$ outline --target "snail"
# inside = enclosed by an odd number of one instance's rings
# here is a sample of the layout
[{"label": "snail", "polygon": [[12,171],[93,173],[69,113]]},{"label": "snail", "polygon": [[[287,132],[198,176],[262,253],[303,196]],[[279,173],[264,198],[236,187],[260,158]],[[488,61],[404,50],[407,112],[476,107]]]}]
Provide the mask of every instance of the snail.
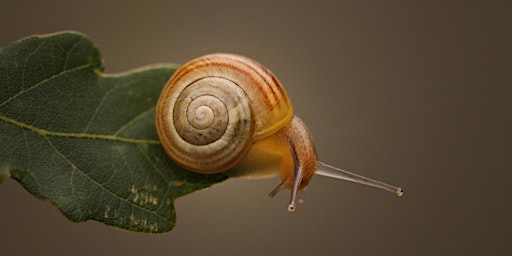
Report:
[{"label": "snail", "polygon": [[231,171],[241,176],[265,176],[280,173],[282,182],[268,195],[272,197],[283,189],[291,189],[291,197],[288,207],[289,212],[295,211],[298,192],[305,188],[314,174],[352,181],[387,190],[400,196],[404,193],[401,188],[393,186],[342,170],[317,160],[317,155],[311,134],[305,124],[293,114],[291,103],[282,85],[269,70],[254,60],[239,55],[219,53],[202,56],[190,61],[178,69],[171,77],[162,91],[155,110],[157,132],[165,152],[177,164],[190,171],[207,174]]}]

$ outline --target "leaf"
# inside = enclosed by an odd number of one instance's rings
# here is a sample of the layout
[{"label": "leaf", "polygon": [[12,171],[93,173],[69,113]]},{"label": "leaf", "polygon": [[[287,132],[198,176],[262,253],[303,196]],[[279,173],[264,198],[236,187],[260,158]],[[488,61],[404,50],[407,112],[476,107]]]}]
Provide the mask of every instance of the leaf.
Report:
[{"label": "leaf", "polygon": [[175,212],[173,203],[176,198],[227,179],[226,175],[203,175],[190,172],[179,167],[166,156],[159,142],[154,125],[154,110],[160,91],[176,68],[175,66],[153,66],[116,75],[103,75],[103,63],[98,49],[87,37],[74,31],[55,34],[29,37],[0,49],[0,181],[11,176],[38,198],[50,200],[70,220],[77,222],[93,219],[115,227],[134,231],[159,233],[171,230],[175,224]]}]

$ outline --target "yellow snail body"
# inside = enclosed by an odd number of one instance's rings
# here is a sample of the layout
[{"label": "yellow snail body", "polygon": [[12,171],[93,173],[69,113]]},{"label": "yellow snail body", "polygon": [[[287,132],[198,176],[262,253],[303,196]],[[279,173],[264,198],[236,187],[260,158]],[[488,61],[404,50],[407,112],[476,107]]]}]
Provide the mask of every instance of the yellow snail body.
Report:
[{"label": "yellow snail body", "polygon": [[318,161],[316,152],[310,132],[302,121],[293,114],[291,103],[283,87],[273,74],[258,62],[242,56],[231,54],[211,54],[191,60],[175,72],[163,89],[156,108],[156,121],[157,131],[164,150],[176,163],[191,171],[208,174],[234,170],[238,173],[253,175],[275,173],[280,172],[282,182],[269,195],[273,196],[278,192],[287,188],[292,190],[292,196],[288,207],[289,211],[294,211],[297,192],[305,188],[314,173],[341,179],[349,180],[389,190],[401,196],[402,189],[341,170]]}]

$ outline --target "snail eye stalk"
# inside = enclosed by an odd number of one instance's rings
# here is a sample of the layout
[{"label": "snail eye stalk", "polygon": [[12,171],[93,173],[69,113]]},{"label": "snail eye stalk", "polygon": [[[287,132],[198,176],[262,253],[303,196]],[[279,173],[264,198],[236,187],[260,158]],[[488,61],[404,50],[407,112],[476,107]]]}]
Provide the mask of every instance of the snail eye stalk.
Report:
[{"label": "snail eye stalk", "polygon": [[399,187],[394,186],[378,181],[359,175],[346,171],[340,169],[324,163],[318,160],[318,166],[315,174],[334,178],[344,180],[350,181],[366,185],[375,187],[389,191],[395,194],[400,197],[404,194],[403,189]]}]

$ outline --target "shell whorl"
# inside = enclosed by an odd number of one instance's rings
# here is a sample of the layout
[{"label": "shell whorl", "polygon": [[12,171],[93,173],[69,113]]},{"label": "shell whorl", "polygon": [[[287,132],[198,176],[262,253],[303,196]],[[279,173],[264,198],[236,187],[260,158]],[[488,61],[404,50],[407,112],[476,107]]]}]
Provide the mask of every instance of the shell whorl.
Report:
[{"label": "shell whorl", "polygon": [[271,72],[255,61],[241,56],[230,54],[211,54],[190,61],[177,70],[162,91],[156,110],[156,121],[158,134],[166,152],[174,161],[187,169],[203,173],[214,173],[226,170],[236,164],[249,150],[254,141],[267,137],[283,127],[292,120],[293,116],[290,102],[283,88]]}]

